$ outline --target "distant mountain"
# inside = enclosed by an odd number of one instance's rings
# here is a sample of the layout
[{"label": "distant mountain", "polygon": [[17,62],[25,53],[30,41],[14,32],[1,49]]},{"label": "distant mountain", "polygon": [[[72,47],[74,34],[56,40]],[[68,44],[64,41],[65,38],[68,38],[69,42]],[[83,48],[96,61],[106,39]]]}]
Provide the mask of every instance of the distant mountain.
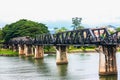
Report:
[{"label": "distant mountain", "polygon": [[110,28],[112,28],[116,29],[116,27],[112,25],[106,25]]}]

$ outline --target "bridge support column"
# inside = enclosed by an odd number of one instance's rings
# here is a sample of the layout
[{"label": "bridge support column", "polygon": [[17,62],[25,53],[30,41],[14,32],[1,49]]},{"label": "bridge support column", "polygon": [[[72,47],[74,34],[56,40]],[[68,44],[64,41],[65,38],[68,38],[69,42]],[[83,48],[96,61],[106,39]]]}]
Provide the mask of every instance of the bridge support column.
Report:
[{"label": "bridge support column", "polygon": [[103,48],[102,49],[103,53],[100,53],[99,62],[100,62],[99,65],[99,74],[102,75],[114,75],[112,74],[116,75],[117,73],[117,69],[116,56],[116,52],[117,50],[116,45],[105,45],[101,47]]},{"label": "bridge support column", "polygon": [[11,45],[9,45],[9,49],[12,50],[13,50],[13,46]]},{"label": "bridge support column", "polygon": [[18,50],[18,45],[17,44],[13,44],[13,51],[17,52]]},{"label": "bridge support column", "polygon": [[19,55],[24,55],[25,54],[24,51],[24,46],[19,44],[18,46],[19,48]]},{"label": "bridge support column", "polygon": [[35,54],[34,58],[38,59],[39,58],[44,58],[44,51],[43,46],[37,45],[35,47]]},{"label": "bridge support column", "polygon": [[65,46],[56,46],[56,64],[67,64],[68,63],[67,54],[67,47]]},{"label": "bridge support column", "polygon": [[24,45],[25,51],[24,51],[26,56],[32,56],[32,45]]},{"label": "bridge support column", "polygon": [[33,44],[32,51],[32,55],[35,55],[35,46]]}]

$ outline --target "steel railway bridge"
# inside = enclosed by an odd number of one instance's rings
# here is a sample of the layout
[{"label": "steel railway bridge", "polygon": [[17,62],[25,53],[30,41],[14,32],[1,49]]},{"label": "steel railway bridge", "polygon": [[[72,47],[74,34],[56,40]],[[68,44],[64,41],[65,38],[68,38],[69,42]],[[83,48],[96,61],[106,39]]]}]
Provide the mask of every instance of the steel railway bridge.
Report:
[{"label": "steel railway bridge", "polygon": [[35,58],[43,58],[44,56],[44,49],[43,51],[44,46],[49,45],[54,46],[56,50],[56,63],[59,64],[66,64],[68,63],[67,54],[67,46],[71,45],[84,46],[89,46],[93,45],[100,48],[96,50],[98,51],[100,55],[99,56],[100,59],[99,64],[99,74],[102,75],[106,75],[117,74],[117,70],[116,55],[117,47],[119,47],[120,41],[120,32],[116,32],[112,34],[110,34],[106,28],[96,28],[94,29],[86,29],[70,31],[63,32],[55,34],[45,34],[37,35],[35,39],[28,37],[17,37],[12,39],[7,43],[9,46],[9,48],[19,52],[20,56],[22,54],[26,54],[24,55],[29,56],[33,53]]}]

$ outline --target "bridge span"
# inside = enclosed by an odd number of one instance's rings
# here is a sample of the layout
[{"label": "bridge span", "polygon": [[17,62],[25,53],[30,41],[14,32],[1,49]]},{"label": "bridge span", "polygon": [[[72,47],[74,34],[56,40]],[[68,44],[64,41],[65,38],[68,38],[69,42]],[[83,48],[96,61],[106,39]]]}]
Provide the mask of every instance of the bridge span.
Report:
[{"label": "bridge span", "polygon": [[87,29],[77,30],[72,31],[68,31],[55,34],[42,34],[38,35],[34,38],[26,37],[17,37],[12,39],[7,43],[6,43],[9,47],[9,48],[14,50],[15,51],[19,51],[20,56],[21,55],[25,54],[23,55],[29,56],[33,54],[31,53],[34,53],[34,57],[37,58],[43,58],[44,56],[44,46],[48,45],[53,46],[55,47],[56,51],[56,63],[59,64],[66,64],[68,63],[67,54],[67,46],[72,45],[85,46],[89,46],[93,45],[100,48],[96,51],[98,51],[100,55],[99,56],[99,74],[102,75],[106,75],[117,74],[117,70],[116,55],[117,47],[119,47],[120,41],[120,32],[116,32],[112,34],[110,34],[106,28],[100,28],[90,29],[91,28]]}]

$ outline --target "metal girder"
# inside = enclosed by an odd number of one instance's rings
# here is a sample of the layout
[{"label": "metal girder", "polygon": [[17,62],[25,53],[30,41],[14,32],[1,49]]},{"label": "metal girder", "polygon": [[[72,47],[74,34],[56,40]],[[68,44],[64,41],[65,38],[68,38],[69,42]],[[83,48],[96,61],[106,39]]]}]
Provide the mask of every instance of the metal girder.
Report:
[{"label": "metal girder", "polygon": [[92,33],[91,29],[84,29],[80,30],[77,30],[64,32],[55,34],[56,35],[55,40],[56,38],[55,43],[57,45],[62,45],[60,44],[64,45],[69,44],[69,45],[80,44],[85,45],[83,44],[88,44],[92,43],[92,42],[94,39],[94,35]]},{"label": "metal girder", "polygon": [[110,34],[106,28],[97,28],[93,29],[87,28],[89,29],[84,29],[78,30],[68,31],[55,34],[42,34],[38,35],[33,39],[32,39],[28,37],[20,37],[14,38],[9,41],[9,44],[20,44],[35,45],[117,45],[115,44],[120,43],[120,32],[115,32],[115,33],[110,35]]},{"label": "metal girder", "polygon": [[120,44],[120,32],[116,32],[110,35],[105,39],[103,39],[107,42],[106,43],[110,44],[114,45],[113,44],[115,45],[118,44],[116,45]]}]

